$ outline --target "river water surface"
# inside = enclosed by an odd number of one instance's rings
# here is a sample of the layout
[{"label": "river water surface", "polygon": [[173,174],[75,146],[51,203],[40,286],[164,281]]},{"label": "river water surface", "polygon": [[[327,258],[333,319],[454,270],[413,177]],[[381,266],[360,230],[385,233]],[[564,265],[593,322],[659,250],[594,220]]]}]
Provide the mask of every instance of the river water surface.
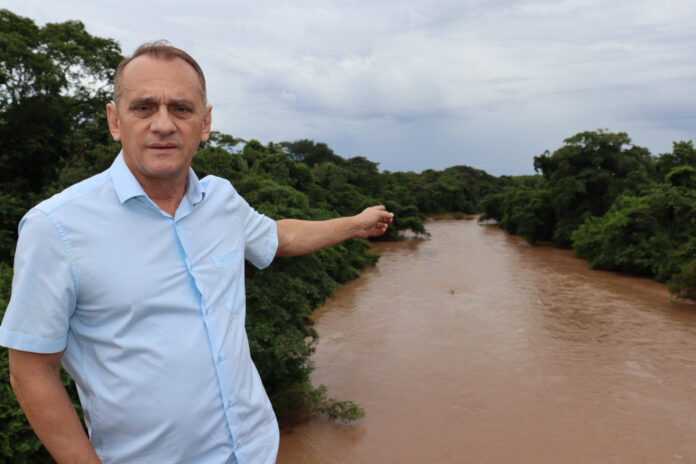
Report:
[{"label": "river water surface", "polygon": [[279,464],[365,463],[696,463],[696,305],[672,300],[665,286],[646,279],[587,269],[587,263],[566,250],[533,247],[491,225],[482,225],[472,221],[434,221],[426,223],[431,239],[376,244],[375,251],[382,255],[376,268],[365,271],[360,279],[346,284],[314,314],[320,339],[315,356],[314,384],[326,384],[333,398],[354,400],[366,410],[366,417],[348,426],[317,418],[281,434]]}]

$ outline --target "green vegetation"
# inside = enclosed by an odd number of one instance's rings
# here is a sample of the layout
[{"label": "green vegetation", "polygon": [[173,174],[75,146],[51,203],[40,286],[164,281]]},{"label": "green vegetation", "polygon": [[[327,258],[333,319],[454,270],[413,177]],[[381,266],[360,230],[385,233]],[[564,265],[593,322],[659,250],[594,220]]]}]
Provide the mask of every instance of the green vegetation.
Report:
[{"label": "green vegetation", "polygon": [[572,247],[578,256],[588,259],[590,267],[614,270],[653,277],[670,285],[670,290],[678,297],[696,298],[696,150],[691,142],[674,142],[672,152],[653,157],[646,149],[632,145],[627,134],[598,131],[580,133],[565,140],[565,144],[551,155],[547,152],[534,159],[534,166],[541,176],[517,178],[499,192],[488,196],[481,201],[485,212],[481,219],[495,219],[507,231],[521,236],[531,243],[547,241],[558,247]]},{"label": "green vegetation", "polygon": [[[118,43],[89,35],[79,21],[37,26],[31,19],[20,17],[7,10],[0,10],[0,161],[4,169],[0,173],[0,318],[4,313],[10,295],[13,257],[19,219],[31,206],[74,183],[107,169],[120,149],[109,134],[103,109],[112,92],[110,83],[121,55]],[[215,133],[194,158],[193,167],[200,176],[211,174],[229,179],[253,207],[275,219],[294,217],[317,220],[359,213],[366,205],[385,204],[397,217],[383,240],[399,239],[399,231],[426,234],[422,224],[426,214],[447,212],[469,214],[480,210],[480,200],[487,194],[498,191],[500,181],[482,171],[463,166],[421,173],[379,172],[377,164],[362,157],[346,159],[334,153],[327,145],[309,140],[263,144],[254,140],[246,141],[227,134]],[[252,355],[281,423],[294,422],[317,412],[346,422],[360,417],[364,413],[355,403],[330,399],[324,386],[313,387],[309,377],[313,367],[310,356],[318,339],[308,315],[341,284],[358,276],[360,269],[376,264],[377,256],[368,253],[368,241],[352,240],[305,257],[277,259],[271,267],[263,271],[247,267],[247,328]],[[30,429],[9,387],[6,350],[0,350],[0,462],[37,463],[52,461]],[[63,377],[74,404],[78,402],[72,379]]]}]

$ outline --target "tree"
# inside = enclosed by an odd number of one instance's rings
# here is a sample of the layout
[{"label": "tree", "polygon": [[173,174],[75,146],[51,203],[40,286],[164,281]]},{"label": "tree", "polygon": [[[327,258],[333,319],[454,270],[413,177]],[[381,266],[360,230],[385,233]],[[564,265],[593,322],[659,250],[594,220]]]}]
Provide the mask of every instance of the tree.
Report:
[{"label": "tree", "polygon": [[22,191],[38,191],[53,175],[60,159],[75,151],[80,152],[97,140],[106,143],[109,139],[103,109],[111,94],[110,84],[116,67],[122,58],[118,44],[114,41],[91,36],[80,22],[74,21],[46,25],[40,29],[31,19],[18,16],[4,8],[0,13],[0,148],[2,168],[0,181],[4,187]]},{"label": "tree", "polygon": [[509,233],[519,235],[532,245],[542,241],[551,241],[555,219],[555,215],[551,206],[546,190],[530,188],[523,184],[518,185],[505,187],[501,193],[491,194],[483,199],[482,204],[484,213],[479,220],[495,219],[501,227]]},{"label": "tree", "polygon": [[209,135],[209,139],[207,142],[203,142],[201,146],[213,146],[220,147],[232,153],[234,152],[236,146],[242,143],[247,143],[244,139],[234,137],[234,136],[216,131],[212,131]]},{"label": "tree", "polygon": [[608,211],[615,199],[624,192],[639,193],[650,186],[653,162],[648,149],[632,145],[630,139],[625,132],[613,133],[602,130],[582,132],[566,139],[563,146],[551,154],[547,152],[534,158],[534,169],[544,175],[551,204],[556,216],[556,222],[553,229],[553,241],[556,246],[567,247],[571,245],[571,233],[590,216],[600,216]]},{"label": "tree", "polygon": [[696,150],[693,145],[693,141],[682,141],[678,142],[673,142],[673,149],[672,153],[665,153],[660,155],[656,162],[657,181],[664,180],[667,175],[676,167],[689,167],[696,168]]},{"label": "tree", "polygon": [[652,276],[661,281],[669,281],[677,277],[681,279],[676,292],[680,294],[690,294],[696,286],[696,282],[691,279],[688,266],[696,252],[696,238],[693,232],[696,221],[696,191],[690,187],[676,186],[662,183],[655,186],[639,196],[627,194],[620,196],[607,213],[600,217],[590,217],[573,234],[573,250],[581,257],[588,259],[592,267],[617,270],[637,274]]},{"label": "tree", "polygon": [[99,144],[110,144],[110,137],[103,112],[111,92],[110,84],[116,67],[122,58],[118,44],[112,40],[91,36],[79,21],[70,21],[38,27],[31,19],[18,16],[4,8],[0,13],[0,167],[0,194],[12,199],[10,209],[4,206],[0,214],[4,234],[0,249],[0,259],[9,261],[11,253],[5,238],[16,239],[15,227],[22,214],[37,198],[41,190],[54,181],[59,168],[67,159],[84,156],[87,151]]},{"label": "tree", "polygon": [[306,139],[302,139],[292,142],[281,142],[280,145],[285,151],[290,158],[296,161],[304,162],[310,166],[326,162],[332,162],[335,164],[341,164],[346,163],[344,159],[334,153],[332,149],[328,147],[325,143],[316,143],[312,140]]}]

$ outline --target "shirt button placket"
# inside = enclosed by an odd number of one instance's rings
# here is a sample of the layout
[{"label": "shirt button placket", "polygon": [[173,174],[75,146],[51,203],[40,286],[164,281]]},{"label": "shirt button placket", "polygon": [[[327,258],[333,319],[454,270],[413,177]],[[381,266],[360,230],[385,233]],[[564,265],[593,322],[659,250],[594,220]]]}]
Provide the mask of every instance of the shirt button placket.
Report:
[{"label": "shirt button placket", "polygon": [[[181,225],[180,221],[174,220],[174,229],[179,243],[182,251],[184,263],[186,267],[188,273],[191,279],[198,291],[202,298],[201,288],[199,283],[196,278],[190,261],[189,254],[186,241],[183,239],[184,235],[181,230]],[[201,302],[201,307],[205,315],[209,314],[209,308]]]},{"label": "shirt button placket", "polygon": [[[202,320],[212,348],[218,346],[213,323],[211,316],[211,308],[204,301],[201,284],[197,280],[191,265],[185,239],[185,234],[182,233],[180,222],[175,221],[175,232],[180,245],[184,261],[190,278],[197,289],[200,296],[200,308],[202,315]],[[232,416],[233,401],[229,398],[229,393],[226,388],[222,388],[221,393],[224,407],[224,411],[229,428],[235,419]],[[218,379],[224,379],[224,357],[223,353],[219,353],[215,358],[214,368]],[[230,434],[233,444],[236,449],[236,441],[233,436],[232,430],[230,430]]]}]

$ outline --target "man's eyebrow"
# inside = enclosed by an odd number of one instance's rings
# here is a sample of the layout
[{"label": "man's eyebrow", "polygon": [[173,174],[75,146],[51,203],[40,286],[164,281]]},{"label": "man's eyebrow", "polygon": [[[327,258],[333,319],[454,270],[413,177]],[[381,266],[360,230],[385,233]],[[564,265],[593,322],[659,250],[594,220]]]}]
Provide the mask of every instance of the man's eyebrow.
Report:
[{"label": "man's eyebrow", "polygon": [[[160,101],[156,98],[152,97],[144,97],[140,98],[137,98],[128,103],[130,107],[133,107],[143,105],[159,105]],[[174,99],[166,102],[167,105],[192,107],[195,105],[192,101],[185,99]]]},{"label": "man's eyebrow", "polygon": [[158,100],[152,97],[145,97],[141,98],[137,98],[129,102],[129,106],[132,107],[143,105],[149,105],[158,104]]},{"label": "man's eyebrow", "polygon": [[194,107],[195,104],[191,101],[186,99],[173,99],[175,100],[171,100],[167,103],[168,105],[179,106]]}]

